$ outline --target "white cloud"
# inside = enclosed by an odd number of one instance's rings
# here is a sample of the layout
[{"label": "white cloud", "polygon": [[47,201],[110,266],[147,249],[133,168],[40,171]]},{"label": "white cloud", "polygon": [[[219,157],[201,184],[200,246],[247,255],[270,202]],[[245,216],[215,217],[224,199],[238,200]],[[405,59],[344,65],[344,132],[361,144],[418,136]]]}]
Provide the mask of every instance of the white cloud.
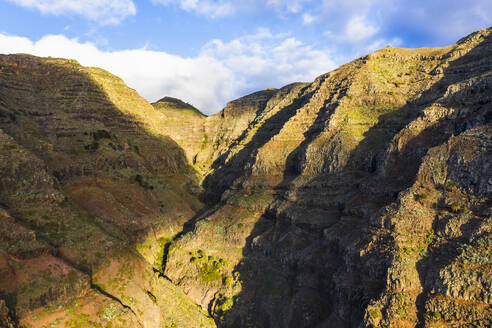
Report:
[{"label": "white cloud", "polygon": [[382,38],[389,39],[406,37],[407,41],[412,41],[413,45],[418,39],[438,45],[445,45],[455,42],[461,37],[478,29],[490,26],[492,21],[492,0],[475,0],[471,1],[455,0],[354,0],[335,1],[331,0],[321,0],[316,8],[311,8],[309,12],[316,12],[319,19],[318,23],[323,25],[331,39],[346,37],[345,42],[350,41],[355,45],[361,42],[363,47],[368,42],[374,42]]},{"label": "white cloud", "polygon": [[236,82],[244,89],[271,87],[279,87],[292,82],[313,80],[317,76],[333,69],[337,66],[331,58],[331,51],[327,49],[316,49],[311,46],[304,44],[298,40],[285,34],[273,35],[267,30],[259,28],[258,33],[227,42],[220,40],[213,40],[203,47],[202,54],[216,58],[232,71],[236,73]]},{"label": "white cloud", "polygon": [[39,56],[49,56],[76,59],[84,66],[95,66],[103,68],[120,77],[131,87],[135,89],[144,97],[150,101],[155,101],[166,95],[177,97],[191,103],[209,114],[219,111],[227,102],[250,92],[269,87],[279,87],[295,81],[311,81],[317,76],[336,67],[328,50],[315,49],[291,37],[284,35],[273,35],[268,29],[259,29],[257,33],[227,42],[220,40],[214,40],[206,44],[198,56],[187,58],[176,56],[163,52],[140,49],[117,51],[102,51],[92,43],[69,39],[62,35],[48,35],[37,41],[32,41],[23,37],[0,34],[0,53],[28,53]]},{"label": "white cloud", "polygon": [[305,3],[311,2],[311,0],[267,0],[267,4],[277,9],[282,11],[286,11],[292,13],[298,13],[302,12]]},{"label": "white cloud", "polygon": [[153,4],[174,5],[178,5],[182,9],[186,11],[196,12],[196,13],[213,18],[230,15],[236,11],[236,8],[232,0],[227,0],[152,0]]},{"label": "white cloud", "polygon": [[387,46],[396,47],[398,47],[402,45],[403,41],[399,38],[394,38],[387,40],[389,39],[380,38],[382,39],[377,39],[368,44],[365,45],[361,50],[361,54],[369,53],[383,48]]},{"label": "white cloud", "polygon": [[303,24],[308,25],[312,24],[313,23],[317,20],[317,17],[312,15],[308,13],[304,13],[302,17],[303,21]]},{"label": "white cloud", "polygon": [[379,28],[367,23],[366,18],[362,16],[353,16],[348,22],[345,28],[344,35],[345,40],[352,43],[364,41],[374,36],[378,32]]},{"label": "white cloud", "polygon": [[83,16],[91,20],[96,21],[102,25],[118,24],[127,17],[136,14],[136,7],[132,0],[7,0],[20,6],[39,10],[43,14],[59,15],[76,14]]},{"label": "white cloud", "polygon": [[313,1],[311,0],[267,0],[265,4],[265,0],[151,0],[155,4],[161,4],[167,6],[178,6],[183,10],[196,13],[207,17],[214,18],[230,15],[245,11],[256,10],[259,8],[272,8],[281,13],[301,13],[304,7],[304,4]]},{"label": "white cloud", "polygon": [[403,0],[394,0],[398,3],[396,3],[390,17],[384,18],[386,24],[391,25],[395,24],[434,40],[443,45],[449,44],[455,42],[460,38],[476,30],[491,26],[492,20],[492,1],[488,0],[475,0],[471,1],[455,0],[436,0],[432,1],[424,0],[417,0],[407,3]]}]

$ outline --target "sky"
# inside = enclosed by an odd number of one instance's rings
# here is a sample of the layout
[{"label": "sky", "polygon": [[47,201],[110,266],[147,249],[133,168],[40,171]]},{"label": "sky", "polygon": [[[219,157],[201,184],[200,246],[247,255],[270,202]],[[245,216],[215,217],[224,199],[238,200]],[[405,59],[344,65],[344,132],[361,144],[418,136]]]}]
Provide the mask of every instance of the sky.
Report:
[{"label": "sky", "polygon": [[492,26],[492,0],[203,0],[0,0],[0,54],[27,53],[35,55],[77,59],[82,65],[101,67],[120,77],[146,99],[153,102],[165,96],[176,97],[194,105],[206,114],[218,113],[227,102],[255,91],[271,87],[278,88],[296,81],[309,82],[316,77],[360,56],[389,45],[395,47],[430,47],[450,45],[475,30]]}]

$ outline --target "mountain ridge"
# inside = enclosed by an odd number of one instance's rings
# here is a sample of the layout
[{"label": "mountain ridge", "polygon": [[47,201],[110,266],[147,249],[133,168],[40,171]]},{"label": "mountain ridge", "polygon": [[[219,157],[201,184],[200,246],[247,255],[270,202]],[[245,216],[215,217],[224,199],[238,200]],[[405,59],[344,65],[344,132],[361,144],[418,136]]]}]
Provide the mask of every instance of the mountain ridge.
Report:
[{"label": "mountain ridge", "polygon": [[351,62],[308,83],[293,83],[279,89],[262,90],[230,102],[221,112],[207,117],[192,106],[168,96],[151,105],[109,72],[96,68],[85,68],[74,61],[25,55],[0,56],[0,241],[0,323],[34,327],[53,326],[188,327],[398,327],[460,325],[487,327],[490,323],[490,215],[492,186],[490,180],[492,97],[492,28],[487,28],[461,39],[456,45],[442,48],[410,49],[385,48]]}]

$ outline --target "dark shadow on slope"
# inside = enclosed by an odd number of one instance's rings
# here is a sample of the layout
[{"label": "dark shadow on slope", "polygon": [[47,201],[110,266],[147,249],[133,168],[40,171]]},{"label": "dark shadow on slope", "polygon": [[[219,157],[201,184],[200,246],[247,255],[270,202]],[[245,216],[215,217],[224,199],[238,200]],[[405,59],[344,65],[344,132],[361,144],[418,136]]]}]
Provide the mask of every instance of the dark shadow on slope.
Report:
[{"label": "dark shadow on slope", "polygon": [[[233,142],[226,151],[217,157],[212,164],[211,168],[215,170],[224,165],[226,161],[234,147],[240,144],[246,137],[248,135],[249,127],[246,127],[242,132]],[[279,90],[267,90],[254,93],[237,100],[240,101],[245,98],[254,97],[259,93],[263,94],[266,93],[267,97],[265,100],[260,103],[254,117],[253,121],[248,125],[255,125],[258,123],[260,116],[264,111],[269,101]],[[225,109],[223,109],[220,116],[225,117]]]},{"label": "dark shadow on slope", "polygon": [[325,101],[314,122],[304,134],[304,139],[298,147],[289,154],[286,160],[285,168],[283,176],[284,176],[284,180],[280,185],[287,187],[294,179],[303,173],[307,161],[306,154],[309,145],[327,128],[326,124],[335,110],[339,106],[338,100],[344,97],[347,91],[347,85],[346,81],[341,81],[337,89],[330,93],[330,94]]},{"label": "dark shadow on slope", "polygon": [[[444,69],[442,78],[423,93],[420,97],[395,111],[381,116],[378,123],[367,131],[364,139],[351,153],[346,166],[334,172],[325,171],[300,188],[296,201],[284,208],[286,197],[282,191],[303,173],[308,147],[324,129],[332,109],[325,106],[305,135],[306,140],[288,156],[284,180],[279,185],[279,193],[257,224],[248,238],[242,261],[236,268],[243,282],[241,292],[235,299],[235,306],[226,313],[226,320],[221,324],[225,327],[357,327],[362,323],[365,308],[369,302],[378,296],[384,287],[390,259],[385,247],[391,247],[392,239],[389,234],[379,233],[377,227],[371,225],[369,218],[385,206],[396,200],[398,193],[413,183],[422,159],[429,148],[440,144],[453,135],[476,125],[484,124],[487,115],[479,108],[459,120],[443,119],[437,124],[423,131],[398,152],[387,153],[393,138],[408,124],[420,116],[427,105],[436,101],[446,94],[449,85],[464,80],[463,73],[468,78],[476,77],[490,69],[486,64],[481,65],[482,54],[480,48],[491,41],[489,36],[483,43],[462,57],[453,61]],[[325,223],[317,222],[314,206],[325,212]],[[368,252],[364,249],[373,241],[381,247],[374,247]],[[317,204],[312,202],[312,195],[323,195]],[[305,216],[303,222],[295,222],[297,218]],[[227,167],[222,169],[222,175],[227,173]],[[241,172],[236,172],[233,178],[238,178]],[[466,65],[470,63],[475,65],[471,68]]]},{"label": "dark shadow on slope", "polygon": [[[470,239],[472,236],[477,240],[483,237],[487,238],[487,233],[483,232],[480,236],[476,234],[484,223],[479,219],[473,219],[461,227],[463,235],[459,237],[439,243],[434,242],[434,245],[430,245],[428,253],[420,260],[416,264],[423,289],[422,293],[418,295],[416,302],[418,311],[417,314],[418,320],[417,327],[422,328],[426,326],[425,309],[426,300],[431,296],[431,291],[439,293],[440,286],[436,283],[442,281],[441,270],[455,262],[462,251],[462,246],[470,244]],[[436,219],[433,224],[433,230],[438,232],[438,222]]]},{"label": "dark shadow on slope", "polygon": [[313,92],[305,93],[306,87],[299,92],[301,96],[297,98],[289,105],[285,107],[268,119],[261,125],[248,143],[228,160],[226,159],[230,154],[233,147],[243,141],[249,131],[247,129],[228,150],[214,162],[212,166],[215,170],[212,174],[206,177],[203,184],[206,194],[206,199],[210,202],[218,202],[224,192],[234,185],[238,183],[238,178],[247,177],[251,175],[253,166],[256,160],[257,153],[259,149],[271,140],[274,136],[278,134],[288,120],[296,114],[297,110],[309,99]]},{"label": "dark shadow on slope", "polygon": [[[176,204],[162,204],[162,193],[166,193],[168,181],[180,177],[181,181],[189,181],[178,187],[189,190],[174,190],[172,197],[186,204],[183,194],[191,190],[193,172],[187,162],[184,151],[169,137],[157,136],[132,116],[121,111],[95,81],[75,64],[60,60],[42,59],[27,55],[1,56],[2,71],[0,75],[0,128],[22,146],[44,162],[44,168],[53,177],[55,190],[65,196],[58,198],[35,199],[23,207],[33,206],[31,211],[20,211],[20,203],[9,203],[13,217],[23,217],[17,223],[35,231],[37,239],[46,240],[53,249],[50,253],[60,258],[82,272],[91,272],[91,268],[100,266],[111,253],[126,250],[137,256],[135,245],[141,241],[141,237],[151,233],[156,217],[169,216],[177,220],[168,224],[181,225],[179,214],[171,208]],[[96,202],[97,206],[82,208],[65,193],[65,188],[78,179],[85,179],[92,189],[113,202]],[[70,261],[59,252],[60,248],[71,249],[78,254]],[[7,199],[8,190],[4,190],[5,184],[0,184],[0,199]],[[98,237],[103,236],[112,242],[112,248],[108,249]],[[44,203],[43,215],[38,215],[36,202]],[[122,209],[122,216],[112,214],[113,206]],[[94,177],[98,177],[109,185],[105,190]],[[99,291],[109,297],[108,291]],[[73,244],[81,246],[73,249]]]}]

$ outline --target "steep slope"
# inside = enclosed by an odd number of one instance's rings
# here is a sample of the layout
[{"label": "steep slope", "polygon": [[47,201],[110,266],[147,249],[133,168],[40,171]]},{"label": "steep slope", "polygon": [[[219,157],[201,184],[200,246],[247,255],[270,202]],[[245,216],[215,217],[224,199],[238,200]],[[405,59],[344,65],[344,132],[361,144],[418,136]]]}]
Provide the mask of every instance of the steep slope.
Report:
[{"label": "steep slope", "polygon": [[192,163],[196,154],[203,149],[203,145],[207,142],[205,134],[204,123],[206,116],[194,107],[175,98],[169,97],[165,97],[152,105],[161,115],[160,125],[165,128],[165,133],[173,138],[185,151],[189,163]]},{"label": "steep slope", "polygon": [[156,327],[176,325],[182,327],[213,326],[213,321],[160,273],[164,245],[201,206],[197,198],[197,174],[187,163],[183,150],[160,130],[161,114],[118,78],[100,69],[83,67],[74,61],[20,55],[0,56],[0,252],[0,296],[21,324],[36,327],[51,325],[85,326]]},{"label": "steep slope", "polygon": [[476,32],[450,47],[427,49],[399,49],[387,47],[318,77],[313,83],[294,83],[283,88],[259,91],[229,103],[220,113],[207,117],[181,100],[167,97],[151,105],[109,73],[96,68],[85,68],[73,61],[22,55],[0,57],[0,324],[34,326],[204,327],[217,325],[223,327],[442,327],[447,326],[490,327],[492,314],[491,306],[492,154],[492,28]]},{"label": "steep slope", "polygon": [[301,88],[308,84],[296,83],[278,89],[270,89],[259,91],[228,103],[226,107],[219,113],[206,117],[194,109],[190,109],[189,105],[173,98],[167,97],[153,104],[154,108],[167,116],[164,122],[163,128],[185,151],[192,164],[204,177],[214,172],[217,167],[217,158],[226,156],[235,147],[243,145],[248,133],[254,132],[266,119],[285,105],[289,98],[295,98]]},{"label": "steep slope", "polygon": [[279,90],[262,91],[231,103],[220,113],[201,120],[197,129],[210,141],[199,148],[185,149],[204,173],[204,198],[209,202],[200,215],[190,220],[164,253],[165,274],[225,327],[397,327],[463,325],[486,327],[490,326],[491,308],[490,292],[492,267],[490,254],[491,202],[492,37],[490,28],[474,33],[450,47],[426,49],[398,49],[388,47],[356,60],[318,78],[312,84],[295,84]]}]

